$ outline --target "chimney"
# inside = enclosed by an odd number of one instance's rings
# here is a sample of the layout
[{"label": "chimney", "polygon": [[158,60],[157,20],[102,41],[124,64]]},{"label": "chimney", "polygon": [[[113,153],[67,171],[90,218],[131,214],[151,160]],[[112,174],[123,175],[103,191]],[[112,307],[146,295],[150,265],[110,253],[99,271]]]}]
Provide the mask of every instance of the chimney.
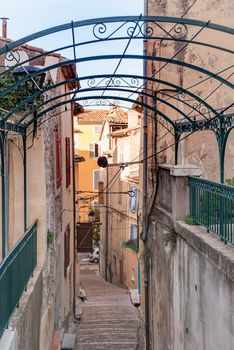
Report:
[{"label": "chimney", "polygon": [[7,38],[7,20],[9,20],[9,18],[3,17],[1,18],[0,18],[2,21],[2,38],[5,39]]}]

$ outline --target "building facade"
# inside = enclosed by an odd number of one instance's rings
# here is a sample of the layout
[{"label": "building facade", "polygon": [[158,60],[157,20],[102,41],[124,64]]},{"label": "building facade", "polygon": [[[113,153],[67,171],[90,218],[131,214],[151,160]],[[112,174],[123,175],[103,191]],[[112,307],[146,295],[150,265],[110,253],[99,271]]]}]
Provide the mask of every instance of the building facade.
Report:
[{"label": "building facade", "polygon": [[[14,132],[9,132],[6,137],[5,152],[4,156],[8,179],[1,188],[1,198],[4,190],[5,202],[1,201],[2,205],[1,212],[4,217],[5,226],[1,225],[1,250],[2,257],[7,257],[20,242],[33,224],[37,221],[37,239],[35,251],[36,268],[34,272],[34,276],[30,281],[30,288],[22,296],[19,302],[19,308],[13,313],[9,323],[17,339],[17,349],[51,349],[55,331],[67,327],[74,308],[75,296],[76,256],[74,249],[74,191],[73,144],[73,107],[71,103],[65,104],[46,113],[28,129],[25,139],[20,135]],[[6,59],[0,65],[10,69],[15,64],[29,60],[25,64],[26,70],[28,64],[42,68],[65,60],[62,56],[55,54],[47,54],[44,50],[27,45],[23,45],[12,53],[17,62],[11,62]],[[43,94],[43,101],[55,98],[60,102],[65,102],[66,96],[58,97],[72,91],[78,83],[62,83],[64,80],[76,78],[75,66],[69,65],[48,71],[45,78],[46,86],[61,83],[59,86]],[[19,119],[24,112],[23,110],[14,114],[15,120]],[[9,40],[4,38],[0,44],[5,45]],[[4,108],[1,113],[9,113]],[[5,245],[2,241],[3,236],[5,240]],[[29,114],[28,121],[32,118]],[[37,326],[35,331],[35,322]]]}]

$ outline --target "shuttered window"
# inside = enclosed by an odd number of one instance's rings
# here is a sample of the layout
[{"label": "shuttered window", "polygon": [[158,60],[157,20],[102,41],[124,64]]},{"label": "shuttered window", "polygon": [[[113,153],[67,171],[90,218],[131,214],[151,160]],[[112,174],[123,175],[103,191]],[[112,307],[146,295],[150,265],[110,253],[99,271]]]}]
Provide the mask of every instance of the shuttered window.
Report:
[{"label": "shuttered window", "polygon": [[56,167],[55,172],[56,188],[58,189],[61,185],[62,178],[61,163],[61,141],[60,134],[57,132],[55,132],[55,159]]},{"label": "shuttered window", "polygon": [[67,274],[67,269],[70,263],[70,225],[68,225],[64,234],[64,274],[65,278]]},{"label": "shuttered window", "polygon": [[95,143],[90,143],[89,146],[89,157],[92,158],[96,158],[100,156],[101,154],[101,145],[97,142]]},{"label": "shuttered window", "polygon": [[70,138],[68,137],[65,138],[66,155],[66,165],[65,163],[66,169],[66,187],[69,187],[71,183],[71,174],[70,157]]}]

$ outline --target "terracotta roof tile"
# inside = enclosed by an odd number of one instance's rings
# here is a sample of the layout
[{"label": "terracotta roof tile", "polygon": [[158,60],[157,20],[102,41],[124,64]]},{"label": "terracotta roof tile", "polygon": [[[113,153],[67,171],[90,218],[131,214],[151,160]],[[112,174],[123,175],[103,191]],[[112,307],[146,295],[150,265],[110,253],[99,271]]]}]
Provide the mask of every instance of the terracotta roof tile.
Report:
[{"label": "terracotta roof tile", "polygon": [[102,124],[106,119],[109,123],[114,124],[127,124],[128,120],[127,113],[119,107],[115,107],[110,110],[88,110],[77,115],[78,121],[78,123],[89,123]]},{"label": "terracotta roof tile", "polygon": [[77,115],[78,123],[93,123],[102,124],[107,117],[108,111],[106,110],[90,110],[82,113],[80,113]]}]

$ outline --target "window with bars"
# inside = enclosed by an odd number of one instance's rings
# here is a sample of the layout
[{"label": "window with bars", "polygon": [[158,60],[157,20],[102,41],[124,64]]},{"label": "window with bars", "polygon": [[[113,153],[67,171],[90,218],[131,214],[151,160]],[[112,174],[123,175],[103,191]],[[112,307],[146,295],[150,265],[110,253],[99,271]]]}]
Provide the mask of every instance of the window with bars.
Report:
[{"label": "window with bars", "polygon": [[70,225],[67,225],[67,227],[64,234],[64,277],[66,277],[67,273],[67,269],[70,263]]},{"label": "window with bars", "polygon": [[66,156],[66,160],[65,160],[66,162],[65,166],[66,172],[66,187],[69,187],[71,183],[71,174],[70,157],[70,139],[71,138],[67,137],[65,139]]}]

